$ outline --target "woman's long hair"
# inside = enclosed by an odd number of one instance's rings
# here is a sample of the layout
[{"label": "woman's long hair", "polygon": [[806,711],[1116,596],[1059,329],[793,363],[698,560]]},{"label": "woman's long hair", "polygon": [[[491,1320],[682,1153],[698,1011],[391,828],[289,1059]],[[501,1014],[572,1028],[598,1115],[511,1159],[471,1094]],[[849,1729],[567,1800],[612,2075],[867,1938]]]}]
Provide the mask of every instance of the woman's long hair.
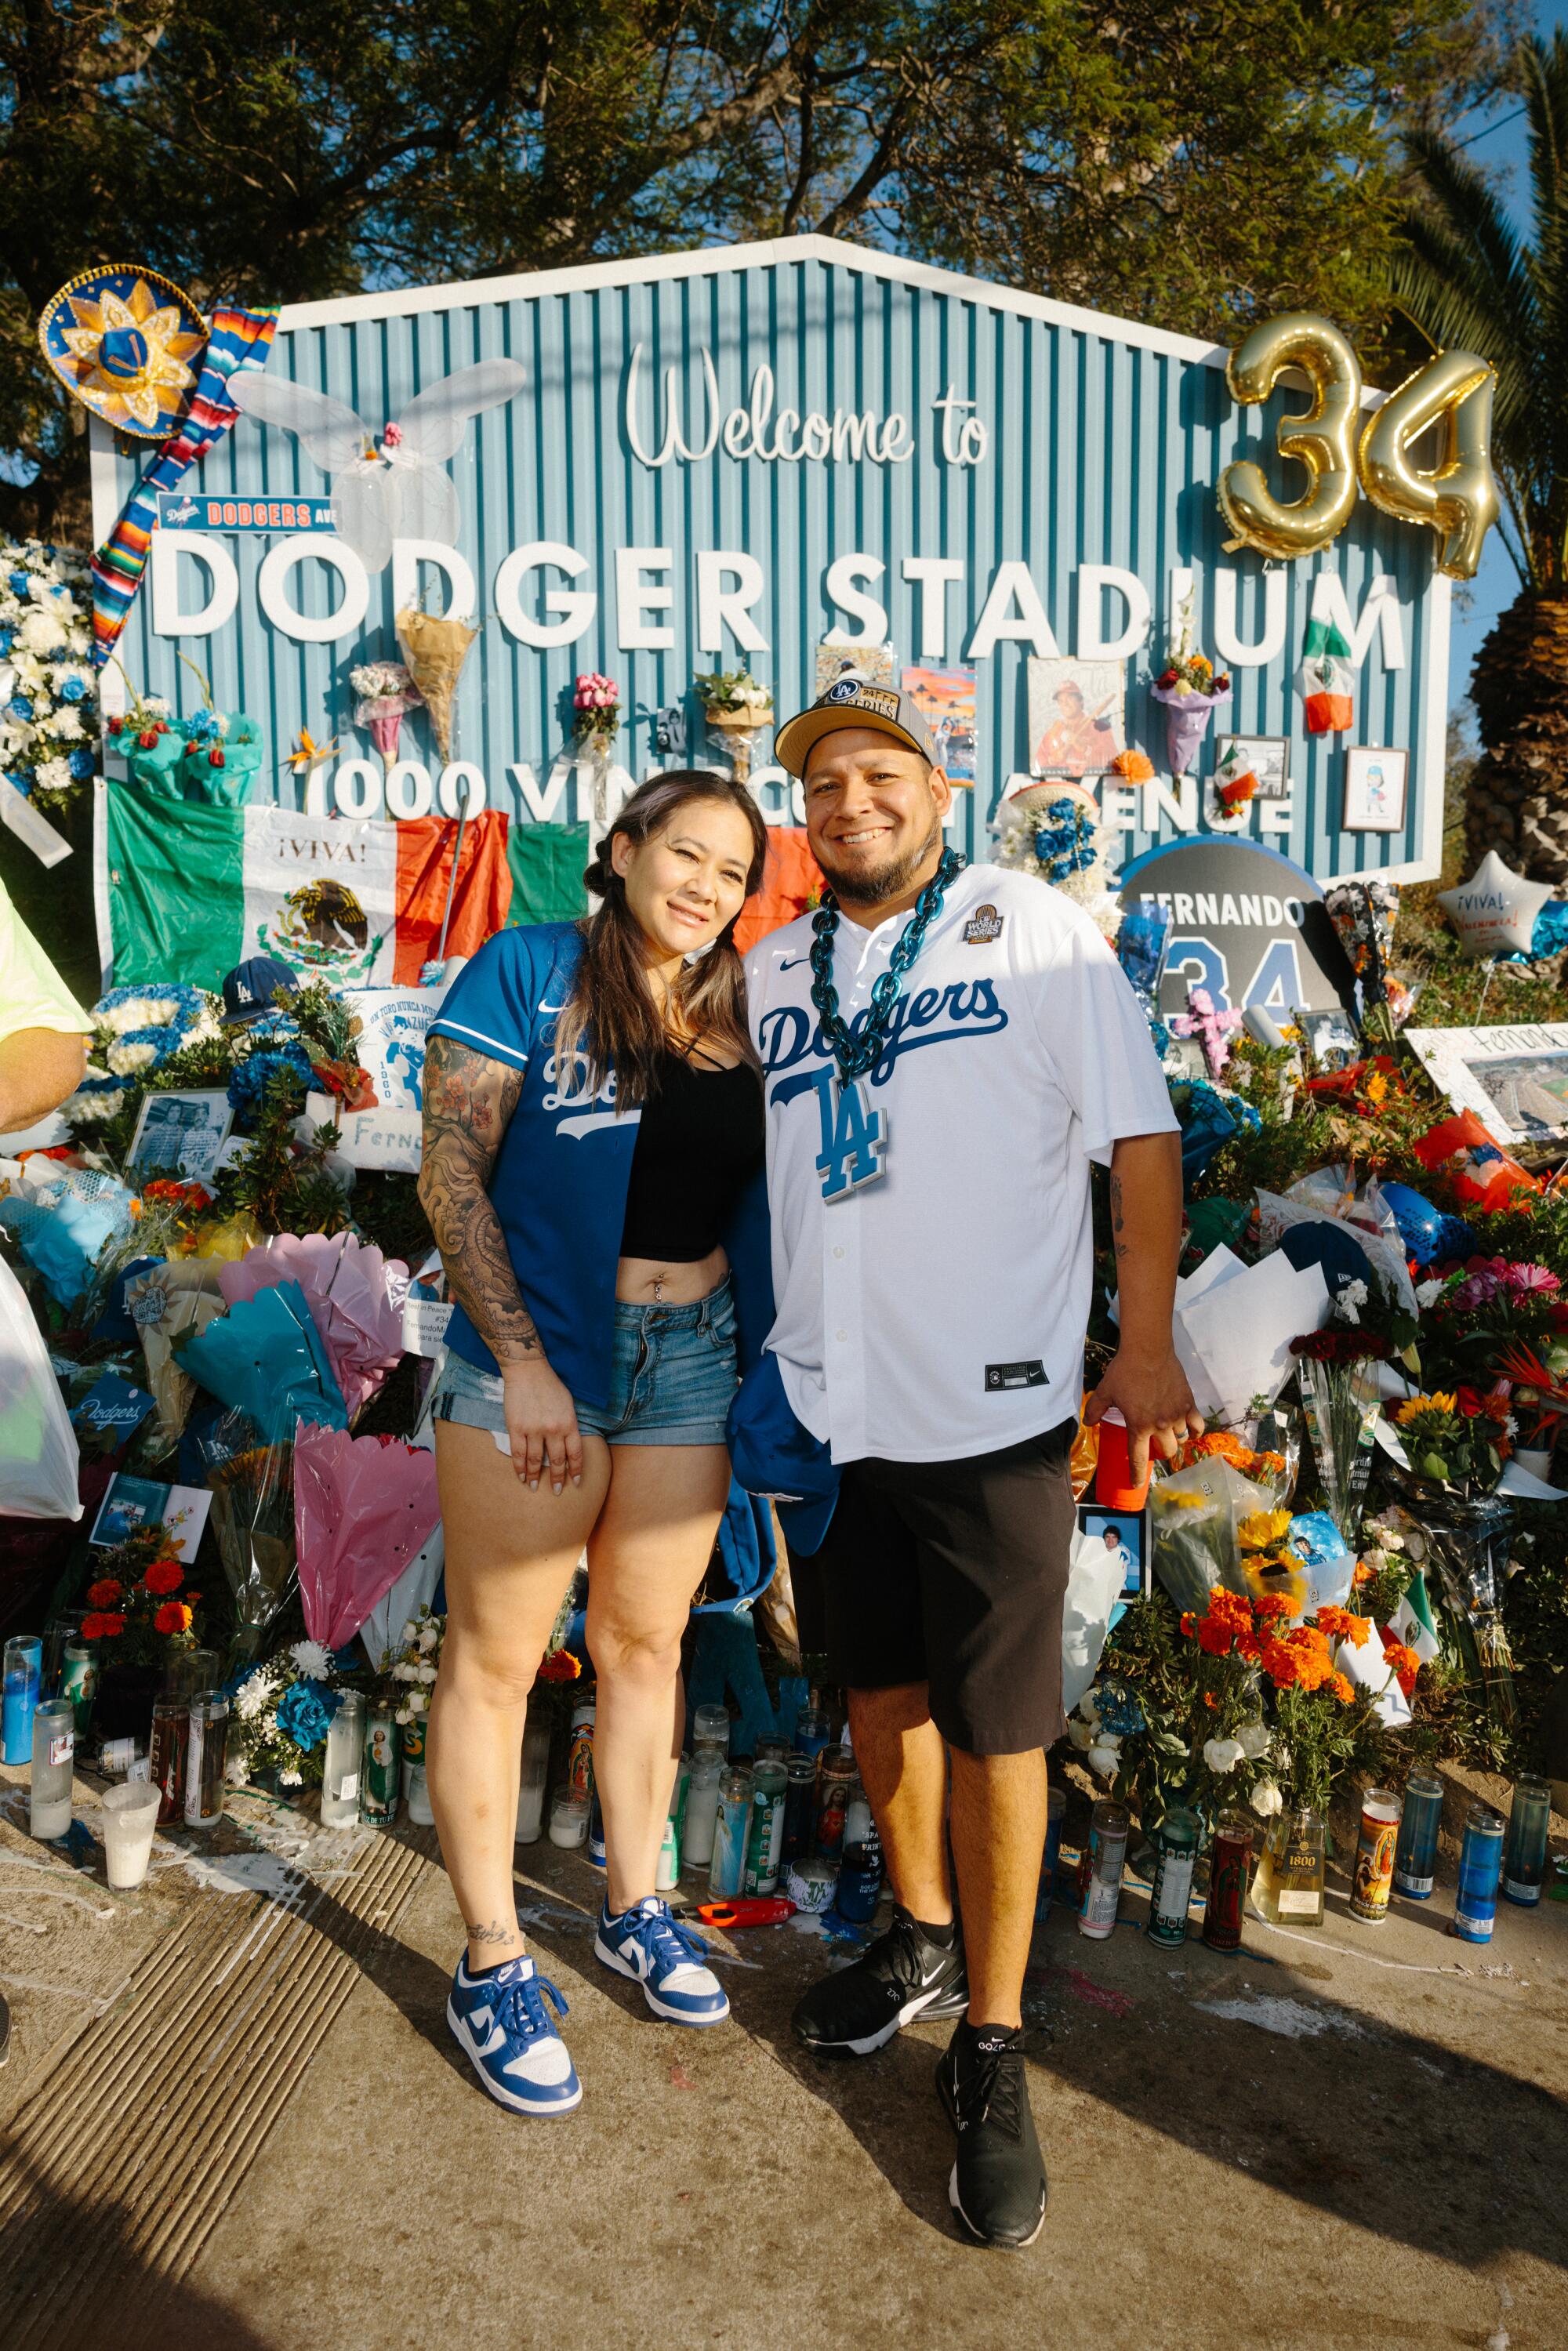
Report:
[{"label": "woman's long hair", "polygon": [[703,800],[735,809],[745,818],[753,840],[745,888],[748,898],[761,881],[767,844],[766,824],[748,788],[723,775],[683,769],[651,778],[635,790],[614,820],[585,873],[586,887],[601,904],[579,925],[585,945],[571,992],[556,1022],[555,1054],[562,1092],[584,1090],[568,1075],[575,1058],[587,1055],[589,1092],[597,1092],[609,1068],[615,1070],[617,1108],[639,1105],[657,1090],[659,1060],[674,1033],[719,1040],[749,1064],[757,1061],[747,1023],[744,972],[733,938],[733,919],[706,951],[685,966],[674,984],[667,1011],[662,1015],[648,984],[648,940],[627,902],[624,883],[612,868],[610,848],[619,833],[639,846],[664,831],[681,810]]}]

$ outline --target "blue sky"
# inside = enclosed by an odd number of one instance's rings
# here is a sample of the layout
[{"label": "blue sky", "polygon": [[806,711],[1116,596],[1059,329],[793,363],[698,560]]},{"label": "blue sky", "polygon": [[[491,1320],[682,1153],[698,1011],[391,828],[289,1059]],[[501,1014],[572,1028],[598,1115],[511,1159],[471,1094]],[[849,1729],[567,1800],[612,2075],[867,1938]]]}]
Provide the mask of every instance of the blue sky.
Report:
[{"label": "blue sky", "polygon": [[[1472,665],[1483,640],[1500,612],[1514,601],[1520,582],[1496,528],[1488,537],[1478,573],[1465,598],[1456,595],[1450,656],[1451,701],[1457,705],[1467,696]],[[1478,113],[1458,126],[1458,135],[1469,141],[1469,152],[1475,159],[1505,174],[1504,190],[1521,228],[1529,225],[1524,206],[1528,189],[1527,129],[1514,99],[1500,102],[1487,113]],[[1547,37],[1555,27],[1568,24],[1568,0],[1539,0],[1533,14],[1536,28]]]}]

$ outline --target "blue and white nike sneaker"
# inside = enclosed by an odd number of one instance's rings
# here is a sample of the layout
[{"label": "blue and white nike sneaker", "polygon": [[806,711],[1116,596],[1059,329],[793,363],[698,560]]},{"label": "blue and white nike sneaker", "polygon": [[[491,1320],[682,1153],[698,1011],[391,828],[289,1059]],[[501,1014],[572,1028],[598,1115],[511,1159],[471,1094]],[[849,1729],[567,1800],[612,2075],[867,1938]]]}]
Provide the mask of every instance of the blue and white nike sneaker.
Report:
[{"label": "blue and white nike sneaker", "polygon": [[596,1957],[616,1973],[641,1982],[649,2009],[661,2019],[695,2026],[721,2023],[729,2014],[728,2000],[716,1975],[705,1964],[707,1943],[674,1919],[665,1900],[650,1895],[619,1916],[611,1916],[607,1907],[601,1916],[594,1946]]},{"label": "blue and white nike sneaker", "polygon": [[446,2011],[448,2024],[490,2095],[507,2107],[529,2115],[552,2116],[568,2113],[581,2104],[582,2089],[569,2053],[543,2002],[547,1995],[559,2017],[565,2018],[569,2006],[553,1984],[538,1975],[531,1958],[522,1954],[490,1974],[470,1976],[465,1957],[456,1969]]}]

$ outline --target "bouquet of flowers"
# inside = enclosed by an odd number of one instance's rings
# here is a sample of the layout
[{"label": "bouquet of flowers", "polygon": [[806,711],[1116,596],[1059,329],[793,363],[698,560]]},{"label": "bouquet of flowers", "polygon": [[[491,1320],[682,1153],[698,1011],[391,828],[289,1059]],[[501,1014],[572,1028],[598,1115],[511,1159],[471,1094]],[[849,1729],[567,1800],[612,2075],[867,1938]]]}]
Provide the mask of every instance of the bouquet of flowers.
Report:
[{"label": "bouquet of flowers", "polygon": [[1415,1478],[1423,1483],[1454,1488],[1466,1497],[1492,1489],[1511,1450],[1516,1426],[1505,1383],[1485,1396],[1470,1389],[1414,1395],[1397,1407],[1393,1416],[1401,1432]]},{"label": "bouquet of flowers", "polygon": [[405,664],[382,660],[351,667],[348,683],[357,698],[353,717],[354,726],[367,730],[384,761],[390,764],[396,758],[402,719],[406,713],[421,705],[423,697]]},{"label": "bouquet of flowers", "polygon": [[282,1789],[320,1785],[323,1774],[325,1740],[341,1690],[350,1677],[340,1670],[331,1654],[319,1642],[303,1638],[263,1663],[245,1668],[231,1686],[232,1699],[225,1777],[235,1786],[270,1772]]},{"label": "bouquet of flowers", "polygon": [[86,1072],[75,1094],[63,1106],[62,1113],[72,1126],[93,1127],[114,1116],[133,1087],[145,1087],[151,1077],[188,1047],[219,1038],[223,1029],[215,999],[188,983],[164,983],[112,988],[93,1007],[94,1040]]},{"label": "bouquet of flowers", "polygon": [[1329,1511],[1347,1547],[1352,1547],[1372,1463],[1373,1430],[1381,1405],[1377,1364],[1391,1353],[1389,1343],[1376,1332],[1358,1326],[1332,1325],[1322,1331],[1301,1335],[1291,1342],[1305,1416]]},{"label": "bouquet of flowers", "polygon": [[141,1529],[102,1554],[97,1577],[86,1591],[81,1638],[93,1645],[100,1669],[106,1663],[163,1666],[173,1652],[199,1645],[199,1630],[195,1613],[203,1595],[186,1585],[181,1540],[172,1528],[157,1525]]},{"label": "bouquet of flowers", "polygon": [[446,1623],[445,1614],[434,1613],[426,1604],[402,1626],[402,1644],[386,1670],[390,1685],[389,1699],[394,1708],[397,1721],[403,1729],[423,1721],[428,1711],[432,1687],[436,1680]]},{"label": "bouquet of flowers", "polygon": [[1186,774],[1209,726],[1213,712],[1230,698],[1231,682],[1228,673],[1217,672],[1212,662],[1193,648],[1193,597],[1190,589],[1178,607],[1176,632],[1168,648],[1166,665],[1151,690],[1155,700],[1166,707],[1167,715],[1167,757],[1172,776]]},{"label": "bouquet of flowers", "polygon": [[[773,717],[774,703],[771,689],[755,680],[744,666],[733,673],[697,674],[693,684],[708,726],[761,728]],[[605,684],[610,681],[590,678],[587,683]]]},{"label": "bouquet of flowers", "polygon": [[599,673],[582,673],[575,679],[573,699],[575,737],[601,757],[607,757],[620,725],[620,688],[614,680]]},{"label": "bouquet of flowers", "polygon": [[98,695],[90,658],[90,580],[86,564],[70,553],[37,539],[17,540],[0,538],[0,775],[47,810],[62,809],[97,772]]}]

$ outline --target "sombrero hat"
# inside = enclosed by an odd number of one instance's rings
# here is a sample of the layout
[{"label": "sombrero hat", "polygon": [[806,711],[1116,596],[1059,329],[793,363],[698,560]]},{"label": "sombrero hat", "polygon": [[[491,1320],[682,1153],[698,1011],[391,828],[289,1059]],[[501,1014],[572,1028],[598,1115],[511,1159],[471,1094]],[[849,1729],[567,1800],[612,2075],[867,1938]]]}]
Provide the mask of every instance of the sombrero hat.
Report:
[{"label": "sombrero hat", "polygon": [[81,403],[110,424],[134,435],[162,442],[171,434],[194,386],[200,356],[207,340],[207,325],[192,299],[161,273],[140,266],[104,265],[76,277],[50,299],[39,319],[39,342],[49,366]]}]

